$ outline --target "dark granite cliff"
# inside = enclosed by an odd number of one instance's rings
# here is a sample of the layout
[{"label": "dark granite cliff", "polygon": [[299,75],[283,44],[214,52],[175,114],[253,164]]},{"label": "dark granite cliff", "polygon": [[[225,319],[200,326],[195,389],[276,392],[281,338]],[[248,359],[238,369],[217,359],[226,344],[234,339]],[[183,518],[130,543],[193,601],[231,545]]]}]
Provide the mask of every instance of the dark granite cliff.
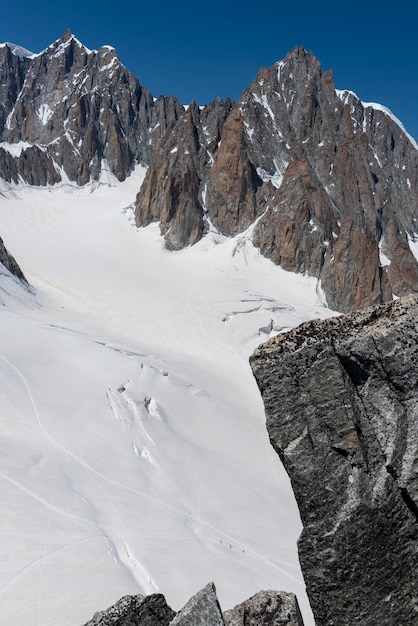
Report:
[{"label": "dark granite cliff", "polygon": [[347,316],[309,322],[290,332],[272,339],[254,352],[251,365],[264,401],[270,438],[290,477],[303,522],[303,531],[298,544],[300,561],[317,626],[389,626],[418,625],[418,297],[409,297]]}]

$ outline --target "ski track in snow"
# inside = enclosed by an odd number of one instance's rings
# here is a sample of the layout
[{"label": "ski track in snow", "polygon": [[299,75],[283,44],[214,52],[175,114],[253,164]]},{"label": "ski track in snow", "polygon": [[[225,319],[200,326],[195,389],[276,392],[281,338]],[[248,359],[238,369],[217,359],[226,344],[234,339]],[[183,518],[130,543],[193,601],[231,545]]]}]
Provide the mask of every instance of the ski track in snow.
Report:
[{"label": "ski track in snow", "polygon": [[55,554],[63,551],[75,545],[83,543],[97,537],[102,538],[103,535],[96,534],[63,545],[47,553],[42,554],[40,557],[31,561],[23,568],[14,574],[12,578],[8,580],[6,584],[0,589],[0,593],[5,592],[10,585],[22,574],[26,571],[33,568],[41,562]]},{"label": "ski track in snow", "polygon": [[[289,328],[309,318],[330,316],[317,294],[315,281],[280,271],[252,248],[249,231],[231,241],[212,232],[200,243],[179,253],[165,250],[156,225],[137,230],[133,227],[130,212],[116,207],[130,207],[140,186],[135,176],[115,188],[100,186],[92,194],[82,189],[24,190],[0,197],[1,236],[35,288],[35,296],[11,291],[3,311],[0,392],[0,452],[5,451],[0,477],[8,502],[0,527],[10,540],[16,563],[2,550],[7,563],[0,588],[0,614],[6,626],[74,626],[127,593],[149,593],[160,590],[177,611],[206,582],[214,580],[224,610],[265,587],[297,592],[306,626],[313,625],[297,560],[295,541],[300,524],[287,477],[269,443],[264,424],[262,405],[247,359],[255,347],[268,336],[259,333],[273,319],[275,328]],[[64,566],[65,579],[58,575]]]},{"label": "ski track in snow", "polygon": [[[41,595],[42,573],[42,569],[45,557],[47,550],[47,544],[49,533],[51,510],[48,506],[47,513],[47,519],[45,524],[45,528],[41,552],[41,556],[39,560],[38,589],[36,601],[36,609],[38,626],[41,626],[42,624],[40,613]],[[50,489],[50,493],[49,502],[52,503],[54,498],[54,492],[53,483],[51,479]]]},{"label": "ski track in snow", "polygon": [[[73,453],[54,440],[45,430],[41,422],[30,388],[23,374],[1,354],[0,358],[8,364],[20,377],[25,386],[40,430],[45,438],[55,447],[65,455],[71,457],[81,465],[85,470],[111,484],[142,498],[148,499],[154,503],[172,510],[211,530],[239,547],[278,570],[299,584],[303,583],[263,555],[259,554],[246,544],[242,543],[232,536],[223,532],[218,528],[207,522],[191,515],[184,510],[178,508],[164,501],[133,489],[126,485],[112,480],[103,474],[98,472]],[[47,508],[63,514],[63,512],[58,510],[49,503],[36,496],[36,494],[26,489],[19,485],[24,491],[44,504]],[[125,536],[129,536],[110,500],[102,489],[103,495],[107,500]],[[0,474],[4,478],[15,484],[12,480]],[[136,562],[129,556],[130,562]],[[72,519],[72,516],[64,515],[68,517]],[[258,429],[260,425],[256,422]]]},{"label": "ski track in snow", "polygon": [[[0,355],[1,359],[18,374],[25,386],[39,429],[48,442],[55,447],[66,456],[69,456],[78,462],[83,468],[92,474],[98,476],[106,481],[110,480],[106,476],[97,472],[76,455],[64,447],[52,438],[46,431],[42,424],[34,399],[27,381],[21,371],[7,359],[2,355]],[[1,477],[11,482],[46,506],[48,511],[48,518],[46,532],[47,534],[49,523],[49,517],[51,509],[60,514],[71,519],[75,518],[58,509],[52,505],[52,494],[49,502],[38,497],[35,492],[29,490],[18,484],[10,478],[0,474]],[[107,501],[121,530],[123,535],[129,539],[129,535],[109,497],[93,477],[93,479]],[[138,561],[131,556],[131,552],[129,552],[127,565],[134,564],[133,574],[136,579],[136,570],[146,571],[142,567],[138,567]],[[36,561],[43,563],[46,541],[46,537],[44,537],[44,543],[42,551],[43,556]],[[150,579],[149,574],[144,577],[157,589]],[[147,494],[141,494],[138,492],[134,492],[137,496],[147,497]],[[37,604],[38,623],[41,624],[38,607],[38,601]],[[7,588],[11,581],[0,590],[0,593]],[[117,485],[124,489],[128,489],[125,485],[119,484]],[[41,570],[39,576],[39,587],[41,579]],[[158,500],[153,499],[155,503]],[[160,501],[160,504],[166,504]],[[138,581],[140,585],[142,581]]]}]

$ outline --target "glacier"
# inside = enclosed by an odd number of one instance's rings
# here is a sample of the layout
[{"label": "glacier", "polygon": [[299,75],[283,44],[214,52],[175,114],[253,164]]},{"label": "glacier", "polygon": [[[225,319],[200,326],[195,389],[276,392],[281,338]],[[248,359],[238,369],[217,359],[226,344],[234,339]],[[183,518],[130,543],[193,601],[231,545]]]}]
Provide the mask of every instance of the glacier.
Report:
[{"label": "glacier", "polygon": [[224,611],[262,589],[273,588],[297,593],[306,626],[314,625],[298,561],[295,542],[302,528],[289,480],[268,439],[262,401],[248,363],[249,355],[266,336],[258,331],[272,321],[273,335],[307,320],[336,314],[327,307],[316,279],[286,272],[259,254],[248,237],[225,238],[213,233],[194,246],[178,252],[167,251],[157,223],[137,230],[131,210],[145,171],[139,166],[123,184],[110,179],[82,187],[66,184],[42,189],[22,187],[0,193],[1,236],[33,287],[32,293],[17,284],[1,293],[0,387],[1,527],[0,616],[5,626],[76,626],[126,594],[162,592],[176,611],[208,581],[214,580]]}]

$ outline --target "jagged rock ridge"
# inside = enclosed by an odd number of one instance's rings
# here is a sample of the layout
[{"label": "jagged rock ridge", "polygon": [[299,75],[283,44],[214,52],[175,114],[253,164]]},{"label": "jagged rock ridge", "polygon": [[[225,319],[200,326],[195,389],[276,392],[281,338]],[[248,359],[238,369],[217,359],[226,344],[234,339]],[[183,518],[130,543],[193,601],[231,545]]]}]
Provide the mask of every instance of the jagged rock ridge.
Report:
[{"label": "jagged rock ridge", "polygon": [[294,594],[274,591],[263,591],[223,614],[217,598],[215,584],[209,583],[189,600],[187,604],[176,614],[167,604],[162,594],[153,594],[149,596],[125,596],[114,605],[103,611],[96,613],[92,619],[83,626],[217,626],[304,626],[296,598]]},{"label": "jagged rock ridge", "polygon": [[229,237],[243,232],[264,255],[288,270],[318,277],[330,307],[346,312],[418,291],[418,264],[409,244],[418,240],[418,146],[383,107],[362,104],[353,93],[336,91],[331,71],[323,71],[315,56],[298,47],[271,68],[263,68],[238,101],[218,99],[202,108],[193,102],[186,109],[175,98],[161,96],[156,100],[121,63],[114,48],[107,46],[91,52],[68,31],[43,52],[33,56],[4,43],[0,48],[0,178],[10,184],[48,185],[69,180],[81,185],[100,178],[107,170],[123,181],[137,162],[150,167],[137,198],[135,211],[137,227],[158,221],[169,248],[176,250],[195,243],[211,229]]},{"label": "jagged rock ridge", "polygon": [[317,626],[351,626],[358,623],[367,626],[403,624],[418,624],[418,327],[418,297],[410,297],[344,317],[308,322],[287,334],[274,338],[256,350],[250,362],[264,401],[270,439],[289,473],[303,523],[303,531],[298,544],[300,561]]},{"label": "jagged rock ridge", "polygon": [[10,183],[24,182],[30,185],[54,184],[68,179],[81,185],[93,180],[98,180],[103,169],[107,169],[122,181],[137,163],[148,164],[153,146],[169,125],[183,113],[183,108],[176,98],[159,96],[156,100],[121,63],[114,48],[105,45],[97,51],[89,51],[69,30],[62,37],[40,54],[30,56],[13,53],[13,46],[6,44],[0,47],[0,177]]},{"label": "jagged rock ridge", "polygon": [[136,221],[138,226],[159,220],[169,247],[180,248],[194,243],[211,227],[228,236],[236,235],[255,223],[252,240],[264,255],[288,270],[305,273],[319,278],[330,306],[343,312],[391,300],[393,294],[404,295],[418,290],[418,265],[408,243],[418,237],[418,153],[416,144],[382,107],[364,106],[352,93],[336,91],[330,70],[323,72],[317,58],[298,47],[270,69],[263,68],[238,102],[214,102],[201,109],[192,105],[161,140],[153,153],[147,176],[136,201]]}]

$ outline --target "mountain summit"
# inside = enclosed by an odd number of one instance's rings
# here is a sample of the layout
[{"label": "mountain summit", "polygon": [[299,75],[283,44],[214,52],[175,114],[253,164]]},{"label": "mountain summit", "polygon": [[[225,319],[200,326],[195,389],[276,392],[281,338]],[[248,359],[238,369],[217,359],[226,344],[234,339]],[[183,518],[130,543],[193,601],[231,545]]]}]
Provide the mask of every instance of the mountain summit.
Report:
[{"label": "mountain summit", "polygon": [[22,180],[30,185],[54,184],[68,180],[80,185],[99,179],[102,169],[108,169],[120,180],[124,179],[136,163],[147,163],[154,145],[169,123],[181,115],[184,109],[175,98],[159,98],[155,101],[148,90],[140,86],[135,77],[122,65],[114,48],[105,45],[97,51],[88,50],[68,29],[61,37],[44,51],[32,57],[22,57],[13,53],[13,49],[7,44],[0,48],[0,72],[1,76],[0,99],[0,177],[11,184]]}]

